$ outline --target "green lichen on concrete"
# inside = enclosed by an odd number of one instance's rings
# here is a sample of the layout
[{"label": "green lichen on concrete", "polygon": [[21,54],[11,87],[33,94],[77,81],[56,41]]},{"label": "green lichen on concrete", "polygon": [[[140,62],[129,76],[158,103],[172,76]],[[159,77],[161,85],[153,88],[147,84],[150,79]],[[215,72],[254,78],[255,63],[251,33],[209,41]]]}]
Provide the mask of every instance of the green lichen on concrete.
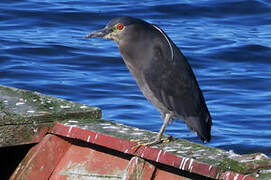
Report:
[{"label": "green lichen on concrete", "polygon": [[174,154],[195,159],[196,159],[201,162],[206,163],[213,165],[215,165],[219,164],[219,161],[224,158],[223,153],[224,152],[219,149],[201,144],[188,141],[184,139],[179,139],[172,141],[169,145],[169,147],[175,148],[177,151],[173,151]]},{"label": "green lichen on concrete", "polygon": [[247,168],[252,169],[256,169],[265,167],[263,168],[271,168],[271,160],[268,158],[264,159],[258,160],[254,160],[250,162],[246,163]]},{"label": "green lichen on concrete", "polygon": [[38,116],[31,116],[27,117],[16,115],[12,115],[6,116],[1,119],[0,125],[7,125],[26,124],[30,124],[37,123],[35,124],[44,123],[52,123],[55,121],[59,121],[59,122],[67,120],[76,118],[77,119],[85,119],[91,117],[94,119],[95,118],[100,118],[101,113],[100,110],[96,110],[98,111],[87,111],[67,112],[56,112],[45,114]]},{"label": "green lichen on concrete", "polygon": [[[242,162],[234,160],[229,158],[225,158],[220,164],[219,167],[223,173],[223,171],[231,171],[243,174],[249,174],[259,179],[271,179],[271,170],[270,172],[265,170],[266,169],[271,168],[271,162],[270,158],[265,158],[258,160],[253,159],[249,161]],[[251,154],[249,155],[245,155],[242,157],[247,158],[248,156],[252,156],[256,154]]]},{"label": "green lichen on concrete", "polygon": [[88,106],[65,100],[49,96],[43,95],[39,93],[26,90],[17,89],[4,86],[0,86],[0,146],[5,146],[16,145],[22,143],[31,142],[32,138],[33,140],[34,135],[38,133],[38,129],[37,127],[46,125],[47,126],[51,126],[55,121],[59,121],[59,122],[71,119],[101,119],[101,112],[100,108]]},{"label": "green lichen on concrete", "polygon": [[0,101],[0,110],[4,110],[4,106],[5,107],[3,102]]},{"label": "green lichen on concrete", "polygon": [[267,170],[260,170],[259,174],[255,175],[254,177],[255,177],[261,180],[270,180],[271,178],[271,169]]},{"label": "green lichen on concrete", "polygon": [[101,110],[96,107],[92,107],[61,99],[40,94],[40,93],[23,90],[1,86],[0,87],[0,106],[1,110],[0,119],[0,125],[16,124],[20,124],[46,122],[61,121],[67,119],[76,117],[80,118],[85,117],[97,118],[101,118]]},{"label": "green lichen on concrete", "polygon": [[33,143],[36,133],[40,131],[40,129],[44,127],[49,127],[53,125],[50,123],[42,123],[44,124],[30,125],[22,125],[4,126],[0,126],[0,147],[15,146],[13,145],[24,144]]},{"label": "green lichen on concrete", "polygon": [[249,171],[249,169],[244,166],[245,165],[239,162],[229,158],[225,158],[220,164],[219,166],[221,170],[225,171],[229,170],[240,173],[244,174],[253,173]]}]

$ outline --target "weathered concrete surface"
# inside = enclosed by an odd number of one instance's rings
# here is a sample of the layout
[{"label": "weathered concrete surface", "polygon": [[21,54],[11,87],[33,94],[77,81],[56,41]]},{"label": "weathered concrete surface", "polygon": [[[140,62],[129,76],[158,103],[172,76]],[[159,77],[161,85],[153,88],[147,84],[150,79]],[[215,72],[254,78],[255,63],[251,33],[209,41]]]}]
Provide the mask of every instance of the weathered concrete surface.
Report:
[{"label": "weathered concrete surface", "polygon": [[42,137],[46,134],[49,128],[53,123],[55,121],[59,121],[59,122],[73,118],[88,118],[92,119],[101,118],[101,112],[100,108],[87,106],[72,102],[61,99],[48,96],[35,92],[2,86],[0,84],[0,147],[11,146],[22,144],[32,143],[39,142]]}]

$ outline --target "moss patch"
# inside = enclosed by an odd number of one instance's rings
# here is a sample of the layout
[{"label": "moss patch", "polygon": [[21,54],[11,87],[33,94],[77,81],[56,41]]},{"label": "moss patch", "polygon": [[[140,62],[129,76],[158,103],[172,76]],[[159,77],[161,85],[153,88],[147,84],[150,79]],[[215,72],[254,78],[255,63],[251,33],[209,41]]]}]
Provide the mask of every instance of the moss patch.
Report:
[{"label": "moss patch", "polygon": [[236,161],[229,158],[225,158],[220,164],[219,166],[221,170],[225,171],[229,171],[228,170],[236,172],[245,174],[250,173],[249,169],[246,168],[244,164]]}]

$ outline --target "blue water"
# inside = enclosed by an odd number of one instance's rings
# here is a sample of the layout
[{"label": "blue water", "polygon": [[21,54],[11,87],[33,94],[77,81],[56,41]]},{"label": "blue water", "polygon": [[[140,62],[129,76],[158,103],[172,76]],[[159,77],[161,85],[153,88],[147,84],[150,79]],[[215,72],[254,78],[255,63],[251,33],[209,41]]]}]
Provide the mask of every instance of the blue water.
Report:
[{"label": "blue water", "polygon": [[[189,61],[198,80],[213,118],[212,141],[206,145],[233,151],[237,153],[248,153],[261,152],[271,156],[271,13],[271,2],[266,0],[205,0],[163,1],[151,0],[140,2],[136,0],[116,1],[53,0],[42,1],[34,0],[0,0],[0,84],[35,91],[102,108],[105,119],[154,131],[159,131],[162,121],[159,113],[143,96],[122,60],[115,43],[100,39],[87,39],[81,38],[88,33],[103,27],[112,18],[118,16],[134,16],[158,25],[166,32],[182,51]],[[166,131],[167,134],[197,142],[201,142],[194,134],[190,132],[182,122],[178,121],[169,126]]]}]

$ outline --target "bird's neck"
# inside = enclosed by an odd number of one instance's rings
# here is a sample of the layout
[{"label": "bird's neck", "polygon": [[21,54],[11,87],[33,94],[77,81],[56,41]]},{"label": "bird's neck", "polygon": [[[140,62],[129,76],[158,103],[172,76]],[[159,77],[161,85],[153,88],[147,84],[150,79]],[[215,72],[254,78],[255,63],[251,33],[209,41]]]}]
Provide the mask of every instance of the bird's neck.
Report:
[{"label": "bird's neck", "polygon": [[127,65],[129,69],[140,70],[144,69],[146,66],[146,60],[152,58],[150,57],[145,57],[149,54],[147,53],[146,53],[150,47],[149,47],[146,45],[140,44],[140,42],[128,42],[124,43],[119,43],[118,46],[120,52],[126,65]]}]

